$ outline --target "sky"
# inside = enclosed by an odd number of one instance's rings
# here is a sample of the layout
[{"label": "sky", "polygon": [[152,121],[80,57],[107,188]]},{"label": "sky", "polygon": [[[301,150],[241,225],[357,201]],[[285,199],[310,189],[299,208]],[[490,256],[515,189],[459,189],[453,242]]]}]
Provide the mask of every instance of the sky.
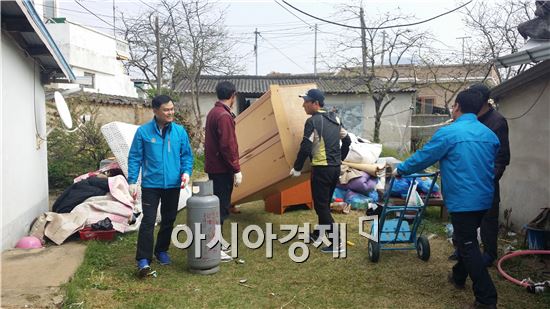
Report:
[{"label": "sky", "polygon": [[[256,75],[256,59],[254,53],[255,30],[259,31],[258,42],[257,73],[263,75],[273,72],[300,74],[314,73],[315,36],[314,25],[318,24],[317,43],[317,73],[329,70],[325,63],[331,61],[331,53],[337,40],[344,33],[345,28],[316,20],[290,8],[280,0],[238,0],[234,1],[222,0],[215,3],[216,7],[226,12],[225,21],[230,37],[236,42],[233,47],[245,69],[244,74]],[[58,0],[59,12],[60,17],[67,17],[70,21],[90,26],[100,31],[112,34],[113,14],[114,1],[117,28],[122,23],[118,19],[122,10],[126,16],[136,16],[148,9],[147,5],[154,7],[156,1],[122,0],[78,0],[81,4],[98,16],[93,16],[73,0]],[[464,1],[444,0],[362,0],[367,18],[388,12],[395,12],[399,9],[401,13],[410,16],[412,22],[427,19],[458,7]],[[466,36],[461,19],[463,15],[459,12],[455,12],[432,21],[410,28],[418,30],[428,30],[440,41],[435,43],[442,53],[460,52],[462,45],[461,37]],[[349,20],[349,16],[345,16],[338,10],[344,5],[359,1],[287,0],[292,5],[315,16],[330,20],[358,26],[358,19]]]}]

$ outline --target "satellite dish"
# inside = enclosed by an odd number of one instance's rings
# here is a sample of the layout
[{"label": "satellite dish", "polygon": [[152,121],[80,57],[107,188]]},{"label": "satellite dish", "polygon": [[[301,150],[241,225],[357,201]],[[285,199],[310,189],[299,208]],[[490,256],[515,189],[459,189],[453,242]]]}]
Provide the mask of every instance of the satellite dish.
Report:
[{"label": "satellite dish", "polygon": [[62,121],[64,125],[67,129],[71,129],[73,126],[72,118],[68,107],[66,103],[64,98],[60,92],[56,91],[54,93],[54,99],[56,107],[57,110]]}]

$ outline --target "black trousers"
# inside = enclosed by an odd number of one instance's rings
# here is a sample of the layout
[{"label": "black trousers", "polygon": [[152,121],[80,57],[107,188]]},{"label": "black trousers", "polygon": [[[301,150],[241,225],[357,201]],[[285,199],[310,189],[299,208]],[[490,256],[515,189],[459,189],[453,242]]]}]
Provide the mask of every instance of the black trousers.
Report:
[{"label": "black trousers", "polygon": [[231,197],[233,189],[234,183],[234,174],[232,173],[208,174],[208,175],[209,179],[213,181],[213,187],[214,193],[218,198],[220,202],[220,224],[223,225],[224,220],[229,217],[230,212],[229,211],[231,204]]},{"label": "black trousers", "polygon": [[180,188],[164,189],[142,188],[142,204],[143,216],[139,230],[136,256],[136,260],[145,259],[151,261],[153,256],[154,234],[155,221],[157,216],[157,211],[160,200],[161,203],[161,217],[160,228],[157,235],[157,240],[154,249],[155,253],[166,251],[169,249],[174,222],[176,218],[180,192]]},{"label": "black trousers", "polygon": [[500,202],[499,181],[497,180],[494,184],[494,193],[492,206],[486,213],[483,218],[481,225],[480,232],[485,254],[490,260],[492,263],[496,259],[498,255],[497,248],[497,242],[499,226],[499,206]]},{"label": "black trousers", "polygon": [[473,291],[477,302],[484,304],[491,305],[497,303],[497,292],[488,271],[483,262],[477,238],[477,229],[480,225],[486,210],[482,211],[468,212],[455,212],[451,213],[451,220],[454,231],[453,241],[454,241],[458,251],[458,258],[457,262],[453,267],[453,278],[457,284],[464,284],[469,275],[473,283]]},{"label": "black trousers", "polygon": [[327,225],[330,227],[326,230],[330,233],[332,231],[331,227],[334,222],[330,209],[330,203],[340,175],[340,166],[325,166],[319,167],[312,167],[311,176],[311,188],[314,208],[318,217],[318,225]]}]

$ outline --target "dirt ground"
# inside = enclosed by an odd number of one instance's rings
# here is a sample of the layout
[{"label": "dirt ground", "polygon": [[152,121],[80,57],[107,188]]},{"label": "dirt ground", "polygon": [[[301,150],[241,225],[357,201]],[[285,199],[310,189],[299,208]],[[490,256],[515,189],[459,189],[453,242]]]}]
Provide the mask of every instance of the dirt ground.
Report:
[{"label": "dirt ground", "polygon": [[[86,245],[80,242],[70,241],[60,246],[50,243],[47,247],[39,249],[13,249],[2,252],[0,272],[1,282],[1,291],[0,308],[61,308],[65,294],[61,291],[60,286],[69,281],[83,261]],[[50,192],[49,201],[50,208],[62,191]]]},{"label": "dirt ground", "polygon": [[3,252],[1,260],[2,264],[0,272],[1,278],[1,300],[0,307],[5,308],[57,308],[62,306],[64,295],[60,290],[60,286],[69,281],[83,260],[86,247],[83,243],[72,241],[59,246],[53,245],[39,249],[14,249]]}]

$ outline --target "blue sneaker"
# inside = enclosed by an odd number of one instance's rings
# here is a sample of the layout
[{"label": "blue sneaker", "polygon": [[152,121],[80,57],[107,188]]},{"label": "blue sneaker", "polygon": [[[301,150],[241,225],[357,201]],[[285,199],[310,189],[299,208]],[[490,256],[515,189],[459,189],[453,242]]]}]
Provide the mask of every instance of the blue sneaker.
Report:
[{"label": "blue sneaker", "polygon": [[155,253],[155,255],[157,259],[161,265],[169,265],[171,262],[170,258],[167,252],[165,251],[163,252],[159,252]]},{"label": "blue sneaker", "polygon": [[151,269],[149,265],[149,260],[147,259],[141,259],[137,261],[138,272],[138,276],[141,278],[145,277],[150,273]]}]

